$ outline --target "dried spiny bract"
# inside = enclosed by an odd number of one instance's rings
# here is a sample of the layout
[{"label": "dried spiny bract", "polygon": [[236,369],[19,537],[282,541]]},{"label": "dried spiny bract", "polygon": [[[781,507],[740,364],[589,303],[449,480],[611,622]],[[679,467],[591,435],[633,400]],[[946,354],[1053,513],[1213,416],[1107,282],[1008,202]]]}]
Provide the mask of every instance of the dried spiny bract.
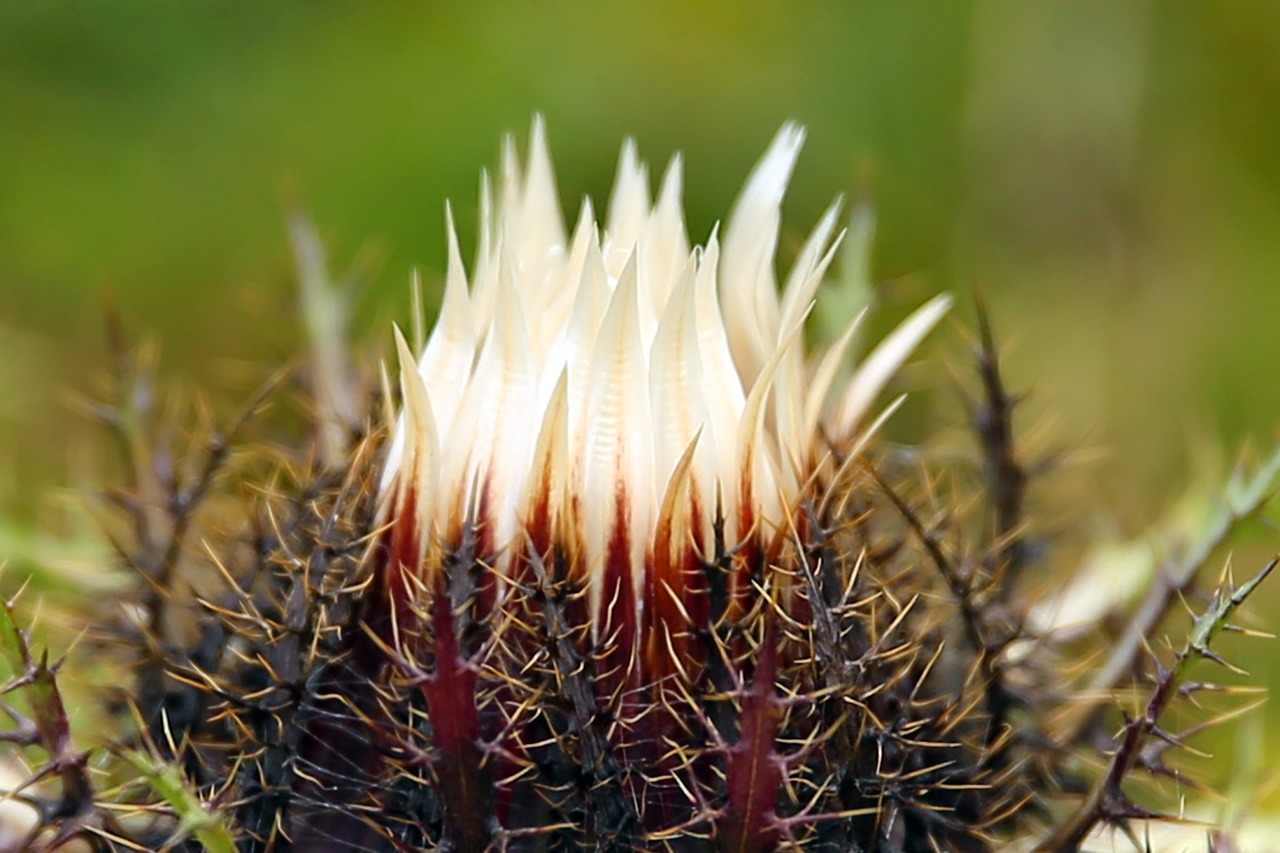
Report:
[{"label": "dried spiny bract", "polygon": [[[976,396],[968,401],[983,473],[930,466],[927,455],[885,451],[873,437],[898,403],[878,408],[881,392],[950,307],[946,296],[926,302],[861,359],[854,353],[861,313],[830,346],[806,354],[803,328],[838,245],[838,205],[825,212],[780,285],[775,276],[781,201],[804,135],[786,125],[750,177],[724,228],[691,247],[681,214],[681,160],[672,160],[652,201],[646,169],[626,144],[603,228],[586,202],[572,231],[564,227],[542,126],[536,121],[526,164],[507,145],[498,182],[482,181],[477,256],[468,273],[450,220],[447,275],[437,323],[419,354],[397,332],[399,411],[359,418],[379,408],[331,330],[343,328],[312,230],[294,220],[310,300],[322,300],[308,372],[314,429],[294,451],[274,442],[275,472],[263,479],[224,468],[264,442],[244,426],[196,443],[185,467],[150,451],[155,436],[125,435],[138,483],[120,502],[139,538],[120,550],[144,580],[133,614],[141,649],[136,707],[144,728],[127,764],[151,784],[98,795],[99,809],[151,809],[154,818],[131,841],[153,849],[281,851],[759,851],[797,849],[875,853],[1081,849],[1105,827],[1141,839],[1162,791],[1135,781],[1174,773],[1168,757],[1186,742],[1160,723],[1170,703],[1201,690],[1186,673],[1258,580],[1221,589],[1179,653],[1147,655],[1173,604],[1196,599],[1199,571],[1238,519],[1259,509],[1280,471],[1280,454],[1232,488],[1231,510],[1188,544],[1132,611],[1129,630],[1100,661],[1098,641],[1113,604],[1088,595],[1089,577],[1055,600],[1041,595],[1056,551],[1033,538],[1023,504],[1035,465],[1022,456],[990,329],[980,309]],[[1107,696],[1139,684],[1138,714],[1118,726]],[[64,832],[112,829],[110,848],[130,831],[86,810]],[[247,511],[196,517],[211,494],[236,495]]]}]

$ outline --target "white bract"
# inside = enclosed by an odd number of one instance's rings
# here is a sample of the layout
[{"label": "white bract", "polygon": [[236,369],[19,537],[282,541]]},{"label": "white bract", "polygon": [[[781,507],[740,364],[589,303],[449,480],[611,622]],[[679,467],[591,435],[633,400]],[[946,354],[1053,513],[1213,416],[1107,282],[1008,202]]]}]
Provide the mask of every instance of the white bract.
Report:
[{"label": "white bract", "polygon": [[682,160],[673,157],[652,200],[647,170],[630,142],[625,144],[603,228],[586,200],[571,232],[564,225],[542,123],[535,120],[527,163],[522,170],[508,140],[497,185],[482,179],[477,259],[467,275],[450,215],[447,276],[440,314],[423,352],[415,356],[399,337],[403,410],[398,417],[383,479],[386,512],[399,524],[412,512],[421,571],[429,571],[467,523],[479,525],[499,572],[536,525],[573,554],[595,610],[600,609],[606,567],[620,563],[639,601],[653,562],[663,549],[708,548],[715,516],[722,512],[729,544],[784,529],[809,477],[825,461],[825,438],[853,448],[881,389],[950,306],[944,295],[919,308],[866,358],[842,387],[834,388],[859,319],[830,350],[805,357],[801,331],[837,245],[838,202],[824,213],[780,286],[775,273],[781,202],[805,135],[794,124],[783,127],[749,178],[720,236],[715,228],[701,246],[691,247],[682,214]]}]

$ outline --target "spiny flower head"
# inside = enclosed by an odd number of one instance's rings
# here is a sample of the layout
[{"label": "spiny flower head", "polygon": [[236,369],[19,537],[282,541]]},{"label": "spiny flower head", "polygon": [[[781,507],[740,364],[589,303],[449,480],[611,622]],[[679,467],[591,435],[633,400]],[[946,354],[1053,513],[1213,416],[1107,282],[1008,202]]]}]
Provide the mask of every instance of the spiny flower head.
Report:
[{"label": "spiny flower head", "polygon": [[[598,224],[590,200],[583,203],[571,233],[564,226],[542,123],[536,120],[524,170],[508,140],[498,187],[482,181],[477,259],[468,278],[450,219],[448,271],[440,316],[420,358],[412,357],[400,339],[402,412],[382,480],[397,548],[392,559],[429,576],[469,524],[482,536],[481,552],[494,557],[494,595],[501,597],[528,548],[541,555],[554,545],[568,552],[571,575],[587,589],[594,638],[615,630],[626,646],[663,620],[703,609],[687,595],[690,570],[715,550],[715,521],[721,516],[727,542],[778,549],[790,538],[803,493],[833,463],[827,443],[853,448],[882,387],[947,309],[950,299],[940,296],[917,311],[848,379],[841,373],[860,314],[831,349],[806,357],[802,329],[835,252],[838,203],[827,210],[803,246],[781,288],[775,272],[782,198],[805,136],[801,128],[785,125],[748,179],[720,237],[715,228],[702,245],[691,247],[682,212],[680,157],[667,166],[656,201],[651,200],[647,170],[630,142],[624,146],[605,225]],[[729,580],[733,592],[748,582],[737,572]]]},{"label": "spiny flower head", "polygon": [[[950,306],[945,296],[921,306],[847,378],[843,370],[860,315],[829,350],[806,357],[802,329],[836,250],[838,203],[824,213],[780,286],[775,273],[782,198],[804,138],[799,127],[784,126],[748,180],[724,228],[691,247],[681,210],[681,160],[673,159],[652,202],[646,168],[626,144],[603,228],[586,201],[571,232],[564,227],[542,124],[536,121],[524,170],[508,142],[498,187],[482,181],[477,259],[467,279],[450,216],[448,272],[440,315],[420,357],[398,336],[402,412],[397,419],[382,481],[385,558],[381,638],[422,685],[440,766],[447,768],[440,795],[453,828],[493,819],[511,827],[530,820],[513,785],[491,798],[457,793],[487,787],[498,767],[520,779],[544,762],[548,737],[563,754],[580,753],[590,795],[564,814],[578,814],[588,839],[659,837],[690,821],[705,820],[698,784],[681,777],[714,772],[698,730],[707,692],[730,690],[741,708],[740,730],[762,741],[730,764],[725,835],[755,845],[780,833],[767,817],[783,777],[772,746],[779,724],[772,683],[781,669],[810,655],[784,640],[784,619],[807,621],[813,602],[801,569],[829,512],[829,494],[878,422],[868,416],[886,382]],[[481,732],[503,718],[513,735],[503,757],[479,771]],[[560,723],[538,701],[545,690],[574,706]],[[599,793],[632,801],[608,819]],[[531,787],[553,803],[544,781]]]},{"label": "spiny flower head", "polygon": [[[1210,595],[1197,596],[1197,576],[1235,521],[1261,509],[1280,477],[1280,454],[1228,485],[1224,507],[1199,531],[1173,530],[1168,565],[1104,562],[1046,596],[1060,552],[1035,540],[1024,500],[1034,463],[1024,460],[990,328],[981,309],[975,350],[980,393],[967,397],[982,471],[885,449],[870,438],[896,405],[876,409],[883,388],[950,306],[945,296],[922,305],[859,362],[851,346],[861,315],[831,345],[806,353],[803,329],[838,245],[836,204],[823,215],[780,282],[775,274],[782,197],[804,136],[786,125],[749,178],[726,222],[693,246],[682,221],[680,158],[665,170],[655,202],[633,144],[626,144],[603,227],[585,202],[571,232],[563,224],[542,124],[536,121],[525,166],[507,143],[498,182],[482,181],[476,260],[466,269],[450,217],[447,273],[439,319],[419,354],[398,333],[400,410],[358,418],[368,381],[335,339],[342,307],[326,286],[320,244],[303,219],[293,221],[312,333],[312,428],[298,449],[250,436],[272,392],[256,398],[229,430],[200,438],[176,465],[171,429],[150,415],[150,373],[121,349],[119,405],[94,409],[123,441],[136,482],[113,497],[129,523],[119,551],[141,576],[125,627],[104,650],[129,650],[140,731],[120,756],[125,785],[102,792],[73,743],[55,666],[34,653],[8,606],[0,607],[0,647],[33,714],[5,705],[16,726],[1,737],[50,759],[22,791],[29,840],[88,840],[105,849],[291,851],[865,851],[871,853],[1074,851],[1128,834],[1163,801],[1176,802],[1192,781],[1176,756],[1206,724],[1168,731],[1172,704],[1222,689],[1188,677],[1217,634],[1277,562],[1238,586],[1226,575]],[[1157,644],[1178,601],[1204,602],[1181,644]],[[1098,578],[1133,570],[1148,580],[1117,602]],[[1131,685],[1122,719],[1105,699]],[[279,462],[262,483],[262,455]]]}]

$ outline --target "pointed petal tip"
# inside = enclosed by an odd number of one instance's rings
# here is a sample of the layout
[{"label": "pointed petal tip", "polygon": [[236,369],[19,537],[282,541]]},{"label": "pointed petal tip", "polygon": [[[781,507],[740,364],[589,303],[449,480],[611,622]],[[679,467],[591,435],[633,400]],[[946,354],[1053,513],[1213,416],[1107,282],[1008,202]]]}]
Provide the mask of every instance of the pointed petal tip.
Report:
[{"label": "pointed petal tip", "polygon": [[807,135],[806,129],[798,123],[792,120],[784,123],[779,130],[772,141],[763,160],[769,160],[775,158],[784,161],[788,160],[794,162],[805,142]]},{"label": "pointed petal tip", "polygon": [[406,338],[398,323],[393,322],[392,325],[394,340],[400,362],[401,369],[409,369],[416,366],[416,359],[413,355],[412,350],[408,343]]},{"label": "pointed petal tip", "polygon": [[947,290],[936,295],[926,302],[925,305],[933,305],[935,304],[943,306],[942,310],[946,310],[950,308],[955,299],[954,295]]},{"label": "pointed petal tip", "polygon": [[844,396],[837,413],[836,434],[849,436],[856,427],[877,395],[906,361],[925,337],[932,331],[954,302],[954,297],[949,293],[943,293],[934,297],[914,311],[877,345],[859,367]]}]

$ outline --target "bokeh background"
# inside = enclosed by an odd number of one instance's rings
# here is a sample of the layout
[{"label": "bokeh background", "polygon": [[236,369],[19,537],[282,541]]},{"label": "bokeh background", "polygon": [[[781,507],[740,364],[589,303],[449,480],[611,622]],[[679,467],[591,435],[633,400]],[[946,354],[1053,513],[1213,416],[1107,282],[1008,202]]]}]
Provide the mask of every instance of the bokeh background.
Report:
[{"label": "bokeh background", "polygon": [[[357,335],[385,338],[389,319],[406,320],[411,269],[438,283],[443,257],[443,199],[453,199],[469,244],[478,170],[494,163],[501,133],[523,135],[535,110],[546,115],[566,207],[607,194],[620,138],[632,134],[652,164],[685,153],[690,233],[700,241],[729,206],[743,177],[784,119],[802,122],[810,133],[786,207],[786,236],[794,246],[836,193],[870,192],[880,216],[873,270],[889,305],[980,285],[1005,337],[1014,386],[1033,390],[1026,417],[1080,457],[1068,492],[1084,504],[1071,519],[1105,535],[1136,536],[1177,498],[1203,458],[1225,469],[1217,448],[1276,441],[1280,402],[1280,3],[978,0],[914,3],[655,0],[646,3],[494,2],[91,2],[0,0],[0,555],[12,562],[6,582],[94,547],[92,531],[66,494],[96,477],[88,429],[65,401],[103,371],[103,305],[114,302],[130,329],[159,341],[165,375],[238,394],[251,388],[292,339],[293,270],[282,212],[296,202],[315,217],[338,269],[365,257]],[[1262,678],[1280,686],[1280,645],[1251,650]],[[1263,526],[1238,545],[1252,559],[1278,537]],[[1270,594],[1261,610],[1280,611],[1280,595]]]}]

